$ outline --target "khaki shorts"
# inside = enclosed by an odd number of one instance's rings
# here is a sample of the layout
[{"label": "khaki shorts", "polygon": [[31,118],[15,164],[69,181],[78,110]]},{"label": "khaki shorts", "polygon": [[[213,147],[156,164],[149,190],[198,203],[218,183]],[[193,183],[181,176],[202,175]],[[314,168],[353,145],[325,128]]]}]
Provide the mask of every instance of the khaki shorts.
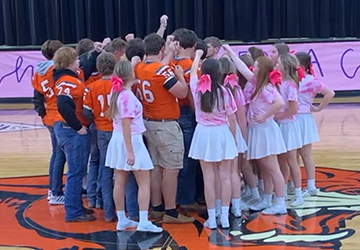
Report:
[{"label": "khaki shorts", "polygon": [[165,122],[149,121],[144,120],[146,131],[144,134],[147,140],[147,146],[154,166],[160,166],[166,169],[182,169],[183,167],[184,148],[183,137],[182,131],[178,122],[174,121]]}]

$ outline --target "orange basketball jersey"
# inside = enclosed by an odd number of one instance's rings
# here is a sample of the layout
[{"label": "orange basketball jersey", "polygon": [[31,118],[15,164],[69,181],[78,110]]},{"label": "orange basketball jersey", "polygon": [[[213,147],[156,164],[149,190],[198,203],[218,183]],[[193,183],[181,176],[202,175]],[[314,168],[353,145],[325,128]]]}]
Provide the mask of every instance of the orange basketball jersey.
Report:
[{"label": "orange basketball jersey", "polygon": [[89,84],[85,92],[83,107],[87,109],[92,111],[94,117],[94,121],[97,129],[103,131],[109,132],[113,131],[113,127],[111,119],[107,118],[105,115],[105,113],[109,107],[110,99],[110,94],[112,86],[110,79],[101,79],[96,81]]},{"label": "orange basketball jersey", "polygon": [[[187,58],[179,58],[175,57],[175,58],[171,60],[170,65],[174,67],[178,65],[179,66],[181,66],[184,71],[184,78],[187,84],[189,84],[190,80],[190,72],[192,65],[193,61],[191,59]],[[179,102],[180,106],[190,106],[192,102],[192,101],[189,100],[189,97],[191,98],[191,92],[190,95],[187,97],[183,99],[179,99]]]},{"label": "orange basketball jersey", "polygon": [[168,119],[178,119],[180,114],[179,106],[176,98],[168,90],[172,88],[177,82],[173,71],[170,66],[156,62],[148,61],[139,63],[135,68],[135,72],[136,78],[140,80],[136,88],[136,94],[143,104],[144,117],[157,120]]},{"label": "orange basketball jersey", "polygon": [[88,85],[96,81],[101,79],[102,75],[100,73],[96,72],[94,72],[85,83],[86,88],[88,86],[90,86]]}]

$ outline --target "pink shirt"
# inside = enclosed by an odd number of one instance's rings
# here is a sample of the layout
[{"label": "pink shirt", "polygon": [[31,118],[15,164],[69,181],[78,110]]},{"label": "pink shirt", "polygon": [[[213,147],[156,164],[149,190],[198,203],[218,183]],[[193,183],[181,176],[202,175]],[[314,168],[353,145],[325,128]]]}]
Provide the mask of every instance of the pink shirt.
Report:
[{"label": "pink shirt", "polygon": [[234,89],[234,98],[237,108],[241,107],[246,105],[245,99],[242,89],[239,87],[238,87]]},{"label": "pink shirt", "polygon": [[122,128],[121,119],[124,118],[131,118],[131,134],[140,134],[146,131],[144,124],[143,117],[143,110],[142,105],[138,99],[135,96],[132,91],[125,89],[119,95],[117,102],[118,113],[114,116],[113,123],[114,131],[123,132]]},{"label": "pink shirt", "polygon": [[[292,81],[285,81],[280,84],[280,93],[283,99],[285,104],[280,111],[280,113],[282,113],[288,109],[290,105],[290,102],[293,101],[298,102],[298,89],[296,83]],[[285,122],[289,122],[295,120],[295,115],[293,115],[284,119],[277,120],[277,122],[283,123]]]},{"label": "pink shirt", "polygon": [[255,85],[249,82],[247,82],[245,86],[243,91],[245,99],[246,104],[249,104],[251,100],[251,95],[254,93],[255,89]]},{"label": "pink shirt", "polygon": [[[222,102],[219,105],[220,111],[216,102],[213,110],[211,113],[206,113],[201,110],[201,105],[199,92],[196,92],[197,85],[198,81],[198,76],[190,76],[190,86],[194,101],[196,120],[199,123],[206,126],[213,126],[224,125],[228,124],[228,116],[234,114],[237,110],[236,104],[234,98],[229,90],[224,87],[222,87],[223,92],[224,96],[224,106]],[[220,89],[217,90],[220,92]]]},{"label": "pink shirt", "polygon": [[313,103],[313,101],[316,95],[322,91],[324,87],[324,84],[319,80],[314,78],[314,76],[308,74],[305,78],[304,77],[300,83],[299,92],[299,108],[298,113],[311,113],[311,107]]},{"label": "pink shirt", "polygon": [[[254,125],[262,123],[260,122],[256,122],[254,121],[254,117],[259,116],[265,115],[265,114],[271,106],[274,101],[275,98],[280,96],[279,92],[277,91],[276,87],[269,83],[255,96],[253,100],[250,101],[249,107],[247,115],[248,123]],[[269,120],[273,119],[274,116],[270,116],[265,122]]]}]

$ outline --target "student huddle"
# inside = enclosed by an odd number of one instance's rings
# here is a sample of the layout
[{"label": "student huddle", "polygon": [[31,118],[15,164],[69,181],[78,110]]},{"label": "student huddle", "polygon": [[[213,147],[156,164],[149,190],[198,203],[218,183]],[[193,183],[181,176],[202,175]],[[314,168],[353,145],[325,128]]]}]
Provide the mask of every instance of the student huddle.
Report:
[{"label": "student huddle", "polygon": [[[148,220],[148,211],[151,204],[151,217],[167,223],[193,223],[195,218],[177,212],[177,204],[182,208],[201,207],[198,203],[203,189],[208,215],[204,226],[211,229],[229,227],[229,211],[236,217],[241,217],[242,211],[251,209],[268,215],[287,214],[285,199],[288,193],[295,196],[290,205],[294,207],[302,206],[304,197],[318,195],[315,183],[315,167],[312,157],[312,144],[320,139],[312,112],[320,112],[333,98],[334,92],[313,75],[310,55],[303,52],[291,54],[288,46],[283,43],[275,44],[268,58],[260,48],[251,47],[248,54],[238,57],[228,44],[222,45],[219,39],[212,37],[201,40],[192,30],[180,29],[163,39],[168,17],[162,16],[158,32],[149,35],[143,40],[130,34],[126,38],[126,42],[119,38],[112,40],[106,38],[102,43],[83,38],[76,50],[57,41],[49,40],[42,45],[42,52],[48,61],[39,62],[33,80],[35,108],[50,132],[53,150],[49,170],[49,203],[53,205],[65,204],[66,222],[94,221],[93,210],[84,207],[82,201],[84,178],[87,174],[87,195],[90,208],[104,209],[104,219],[108,222],[117,221],[117,231],[136,227],[138,231],[159,233],[163,230]],[[305,166],[308,180],[306,189],[301,190],[300,156]],[[67,179],[64,193],[62,181],[65,161],[68,166]],[[324,95],[319,106],[313,106],[313,100],[318,93]],[[221,46],[225,52],[220,56]]]}]

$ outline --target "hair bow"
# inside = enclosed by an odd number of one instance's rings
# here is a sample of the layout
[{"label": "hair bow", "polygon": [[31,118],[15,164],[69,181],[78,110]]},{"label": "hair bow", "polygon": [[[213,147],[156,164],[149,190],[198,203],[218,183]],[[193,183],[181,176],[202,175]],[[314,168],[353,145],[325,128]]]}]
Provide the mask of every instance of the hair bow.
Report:
[{"label": "hair bow", "polygon": [[280,71],[278,70],[274,70],[269,73],[269,78],[270,82],[274,85],[279,84],[281,84],[281,76],[282,78]]},{"label": "hair bow", "polygon": [[211,78],[209,74],[205,74],[201,76],[198,82],[197,88],[196,90],[197,92],[201,92],[203,94],[207,92],[207,91],[211,92]]},{"label": "hair bow", "polygon": [[112,76],[111,80],[112,86],[113,84],[112,90],[116,92],[118,92],[122,91],[124,82],[123,81],[122,79],[116,76]]},{"label": "hair bow", "polygon": [[311,63],[310,62],[309,69],[309,73],[313,76],[315,76],[315,73],[313,68],[313,64]]},{"label": "hair bow", "polygon": [[249,66],[249,70],[253,72],[254,70],[254,66]]},{"label": "hair bow", "polygon": [[223,85],[226,86],[226,85],[230,85],[231,89],[232,88],[237,85],[238,85],[238,76],[236,74],[232,73],[233,74],[230,74],[225,77]]},{"label": "hair bow", "polygon": [[306,75],[304,69],[300,67],[298,67],[297,70],[298,78],[300,82],[303,78],[305,78]]},{"label": "hair bow", "polygon": [[295,55],[296,51],[295,50],[291,50],[290,53],[291,55]]}]

